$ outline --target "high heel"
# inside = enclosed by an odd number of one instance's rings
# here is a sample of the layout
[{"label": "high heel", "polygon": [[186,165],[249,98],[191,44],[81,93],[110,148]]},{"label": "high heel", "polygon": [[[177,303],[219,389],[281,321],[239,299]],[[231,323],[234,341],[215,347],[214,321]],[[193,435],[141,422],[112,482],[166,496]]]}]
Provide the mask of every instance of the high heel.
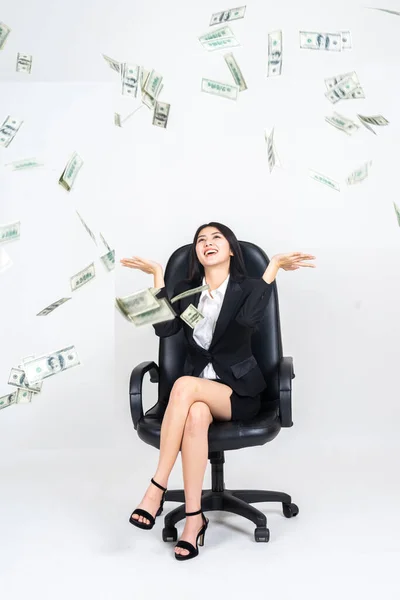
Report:
[{"label": "high heel", "polygon": [[187,513],[185,511],[185,516],[191,516],[201,514],[203,519],[203,525],[197,535],[196,540],[196,548],[191,543],[184,540],[178,541],[175,547],[179,547],[189,551],[189,554],[185,555],[181,554],[175,554],[175,558],[181,561],[190,559],[196,557],[199,553],[198,546],[203,546],[204,544],[205,533],[208,526],[209,521],[204,515],[201,509],[195,512]]},{"label": "high heel", "polygon": [[[167,489],[159,484],[152,478],[151,481],[154,485],[163,491],[162,500],[161,498],[160,506],[156,513],[154,518],[148,511],[139,508],[133,511],[130,517],[129,522],[139,528],[144,529],[152,529],[155,523],[155,517],[161,515]],[[133,518],[134,513],[135,514],[142,516],[150,521],[150,523],[145,523]]]}]

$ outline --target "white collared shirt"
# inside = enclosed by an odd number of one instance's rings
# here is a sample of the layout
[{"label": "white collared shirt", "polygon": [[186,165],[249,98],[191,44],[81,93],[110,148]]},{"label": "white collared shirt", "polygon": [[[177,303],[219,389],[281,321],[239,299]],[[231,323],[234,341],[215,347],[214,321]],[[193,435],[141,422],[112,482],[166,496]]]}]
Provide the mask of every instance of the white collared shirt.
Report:
[{"label": "white collared shirt", "polygon": [[[204,317],[195,327],[193,331],[193,339],[203,348],[208,350],[210,346],[218,317],[220,312],[227,287],[229,281],[230,273],[217,289],[212,290],[212,298],[209,294],[210,290],[203,290],[199,300],[198,309]],[[219,379],[210,361],[203,370],[199,377],[210,379]],[[205,277],[203,277],[202,285],[206,285]]]}]

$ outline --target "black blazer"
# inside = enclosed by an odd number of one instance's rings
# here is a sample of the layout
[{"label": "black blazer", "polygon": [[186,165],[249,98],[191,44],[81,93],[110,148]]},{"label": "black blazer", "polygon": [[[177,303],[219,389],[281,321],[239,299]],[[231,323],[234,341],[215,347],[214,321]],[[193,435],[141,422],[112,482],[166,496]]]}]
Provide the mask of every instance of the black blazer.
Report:
[{"label": "black blazer", "polygon": [[[178,316],[171,320],[152,325],[158,337],[167,337],[175,334],[183,327],[187,344],[187,357],[184,364],[184,375],[198,376],[210,361],[217,375],[239,395],[254,396],[266,388],[266,382],[252,352],[251,335],[263,317],[272,292],[273,286],[260,278],[240,277],[234,278],[231,273],[209,350],[204,350],[193,338],[193,329],[182,320],[179,316],[191,303],[197,307],[201,296],[201,292],[174,302],[173,307]],[[197,286],[185,280],[177,283],[174,289],[173,296]],[[157,298],[168,297],[165,286],[157,294]]]}]

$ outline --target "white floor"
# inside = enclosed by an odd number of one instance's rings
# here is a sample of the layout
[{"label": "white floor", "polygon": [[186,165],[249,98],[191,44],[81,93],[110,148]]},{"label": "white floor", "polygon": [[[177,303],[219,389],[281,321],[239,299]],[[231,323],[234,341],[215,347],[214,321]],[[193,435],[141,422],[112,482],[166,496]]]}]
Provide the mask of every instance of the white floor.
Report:
[{"label": "white floor", "polygon": [[[186,563],[178,563],[173,556],[173,544],[161,541],[163,517],[159,517],[153,531],[141,531],[128,524],[128,516],[140,499],[155,464],[156,451],[147,447],[139,461],[125,451],[30,451],[1,458],[0,532],[0,597],[6,600],[82,600],[114,600],[160,598],[254,598],[323,600],[384,598],[398,600],[400,593],[398,570],[400,562],[399,486],[397,458],[399,446],[349,448],[309,447],[299,451],[288,436],[261,448],[247,449],[239,453],[226,453],[225,482],[228,488],[264,488],[287,491],[299,506],[301,514],[292,519],[284,518],[278,504],[258,504],[266,513],[271,534],[270,543],[255,543],[253,536],[254,524],[238,516],[218,512],[208,513],[210,524],[200,556]],[[180,457],[168,482],[171,489],[181,487]],[[210,474],[208,466],[204,487],[209,487]],[[177,504],[166,503],[167,511]]]}]

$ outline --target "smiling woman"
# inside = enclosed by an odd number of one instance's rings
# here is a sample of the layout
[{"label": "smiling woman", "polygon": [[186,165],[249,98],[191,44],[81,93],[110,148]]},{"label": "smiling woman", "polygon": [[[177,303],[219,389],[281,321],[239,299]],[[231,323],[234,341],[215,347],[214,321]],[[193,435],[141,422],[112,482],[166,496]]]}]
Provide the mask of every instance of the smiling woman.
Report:
[{"label": "smiling woman", "polygon": [[[211,222],[200,226],[194,236],[190,251],[188,279],[177,282],[173,292],[174,296],[206,283],[210,288],[192,296],[183,297],[174,304],[177,315],[174,319],[152,325],[157,336],[164,337],[174,335],[183,328],[187,347],[187,353],[183,375],[174,382],[162,423],[159,460],[156,472],[141,502],[130,518],[130,522],[140,528],[149,529],[153,527],[156,515],[160,513],[169,476],[178,454],[181,449],[184,477],[186,512],[187,519],[181,539],[174,548],[177,560],[190,559],[198,554],[197,540],[202,544],[208,523],[201,510],[201,494],[208,453],[208,428],[213,420],[242,420],[254,418],[260,407],[260,395],[267,384],[252,352],[251,337],[263,317],[273,289],[272,284],[280,267],[292,271],[302,266],[315,266],[301,261],[316,257],[298,252],[277,255],[272,258],[261,278],[252,278],[247,276],[240,244],[230,228],[218,222]],[[168,298],[161,264],[138,257],[120,260],[123,265],[154,274],[154,288],[160,288],[157,297]],[[180,316],[192,303],[203,318],[192,328]]]}]

